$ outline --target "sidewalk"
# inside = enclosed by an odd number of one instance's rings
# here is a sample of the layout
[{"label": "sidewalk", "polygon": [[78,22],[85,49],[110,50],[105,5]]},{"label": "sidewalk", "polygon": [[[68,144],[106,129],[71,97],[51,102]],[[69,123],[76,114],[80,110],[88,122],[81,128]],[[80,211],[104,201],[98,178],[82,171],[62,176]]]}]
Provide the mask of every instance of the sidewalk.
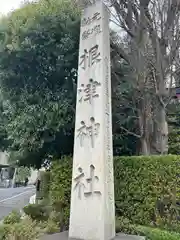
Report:
[{"label": "sidewalk", "polygon": [[[68,232],[63,232],[59,233],[51,235],[46,235],[40,238],[40,240],[67,240],[69,239],[68,234]],[[117,234],[115,238],[113,239],[116,240],[145,240],[145,237],[129,235],[121,234]],[[78,240],[76,239],[70,239],[73,240]]]}]

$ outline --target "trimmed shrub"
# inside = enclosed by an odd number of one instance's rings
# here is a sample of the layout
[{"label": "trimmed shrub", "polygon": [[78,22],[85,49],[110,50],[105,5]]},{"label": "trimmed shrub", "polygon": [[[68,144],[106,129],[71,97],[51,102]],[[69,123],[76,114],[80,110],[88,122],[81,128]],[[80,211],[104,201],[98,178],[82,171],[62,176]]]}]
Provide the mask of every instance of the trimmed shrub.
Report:
[{"label": "trimmed shrub", "polygon": [[6,238],[10,230],[11,226],[12,225],[4,224],[0,224],[0,240],[7,240],[7,238]]},{"label": "trimmed shrub", "polygon": [[163,230],[158,228],[147,227],[145,226],[135,225],[131,224],[129,220],[127,219],[123,219],[122,217],[117,219],[116,220],[116,232],[121,232],[136,235],[145,236],[147,240],[175,240],[180,239],[180,234],[172,231]]},{"label": "trimmed shrub", "polygon": [[47,221],[50,215],[52,208],[49,206],[47,206],[43,204],[29,204],[28,206],[24,207],[24,213],[30,217],[31,217],[32,220],[43,221]]},{"label": "trimmed shrub", "polygon": [[115,229],[116,227],[116,232],[118,233],[120,232],[128,234],[138,235],[139,231],[136,229],[136,225],[133,225],[130,221],[129,219],[121,217],[117,217],[119,218],[116,217],[116,224]]},{"label": "trimmed shrub", "polygon": [[8,233],[6,237],[7,240],[16,240],[20,239],[31,240],[37,240],[41,234],[41,232],[39,228],[38,229],[37,224],[36,222],[31,220],[30,218],[27,218],[22,221],[11,226]]},{"label": "trimmed shrub", "polygon": [[180,238],[180,234],[179,234],[175,232],[162,230],[157,228],[153,228],[141,226],[140,226],[136,227],[136,228],[138,232],[146,236],[146,239],[151,240],[179,240]]},{"label": "trimmed shrub", "polygon": [[52,202],[51,202],[54,209],[59,214],[60,220],[59,218],[60,229],[63,230],[67,229],[69,223],[70,201],[71,188],[72,170],[72,158],[68,157],[66,157],[57,162],[53,163],[53,165],[51,171],[51,175],[50,194],[50,198]]},{"label": "trimmed shrub", "polygon": [[21,220],[21,216],[20,212],[16,211],[12,211],[9,215],[4,218],[3,223],[6,224],[12,224],[19,223]]},{"label": "trimmed shrub", "polygon": [[[152,226],[157,226],[161,228],[173,229],[175,231],[179,231],[180,208],[179,210],[180,202],[180,186],[179,182],[180,172],[180,156],[168,155],[166,156],[145,156],[123,157],[118,157],[114,158],[115,195],[116,213],[117,216],[126,219],[132,224]],[[71,158],[65,158],[53,164],[51,176],[50,192],[54,209],[61,213],[61,222],[65,223],[66,228],[68,225],[70,201],[70,196],[72,173],[72,162]]]},{"label": "trimmed shrub", "polygon": [[58,233],[60,231],[59,226],[58,224],[50,219],[47,221],[46,229],[45,227],[45,231],[47,234],[51,234]]},{"label": "trimmed shrub", "polygon": [[168,155],[166,156],[152,156],[148,157],[144,156],[136,157],[123,157],[115,158],[114,161],[115,190],[116,208],[116,213],[118,216],[122,216],[129,219],[131,223],[145,225],[149,225],[153,224],[159,226],[173,225],[178,220],[180,213],[178,205],[180,198],[179,194],[180,158],[179,156]]},{"label": "trimmed shrub", "polygon": [[42,229],[36,221],[32,221],[32,219],[28,218],[26,218],[17,223],[11,224],[1,224],[0,227],[0,240],[35,240],[39,239],[40,236],[43,235],[44,231],[44,229]]}]

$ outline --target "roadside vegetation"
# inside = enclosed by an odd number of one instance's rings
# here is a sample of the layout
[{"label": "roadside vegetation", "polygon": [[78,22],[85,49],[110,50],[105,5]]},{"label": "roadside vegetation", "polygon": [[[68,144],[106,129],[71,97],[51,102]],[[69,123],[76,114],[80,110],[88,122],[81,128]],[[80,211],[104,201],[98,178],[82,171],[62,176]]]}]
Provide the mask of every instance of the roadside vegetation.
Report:
[{"label": "roadside vegetation", "polygon": [[[148,156],[118,157],[114,158],[115,190],[116,222],[116,231],[131,234],[146,236],[148,240],[173,240],[180,239],[180,228],[179,226],[180,212],[179,204],[180,200],[179,192],[180,188],[179,182],[180,164],[180,157],[175,155],[162,156]],[[25,215],[23,219],[19,213],[13,212],[5,218],[0,230],[0,240],[6,239],[11,240],[10,236],[20,236],[24,239],[36,239],[45,234],[51,234],[62,231],[68,230],[70,209],[71,176],[72,172],[72,157],[65,157],[54,162],[49,171],[41,172],[40,177],[41,182],[39,191],[37,194],[36,204],[30,204],[24,208]],[[23,238],[26,234],[32,238]]]}]

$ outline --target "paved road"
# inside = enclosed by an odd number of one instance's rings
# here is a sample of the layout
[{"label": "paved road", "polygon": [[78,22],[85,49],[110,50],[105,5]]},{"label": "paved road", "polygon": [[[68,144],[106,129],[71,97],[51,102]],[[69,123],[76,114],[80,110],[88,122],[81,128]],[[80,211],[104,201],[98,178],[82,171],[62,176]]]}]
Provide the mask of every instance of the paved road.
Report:
[{"label": "paved road", "polygon": [[19,210],[23,208],[24,206],[28,204],[30,198],[35,192],[35,188],[33,187],[21,187],[19,188],[10,188],[4,189],[0,188],[0,220],[2,220],[4,216],[8,215],[12,210]]}]

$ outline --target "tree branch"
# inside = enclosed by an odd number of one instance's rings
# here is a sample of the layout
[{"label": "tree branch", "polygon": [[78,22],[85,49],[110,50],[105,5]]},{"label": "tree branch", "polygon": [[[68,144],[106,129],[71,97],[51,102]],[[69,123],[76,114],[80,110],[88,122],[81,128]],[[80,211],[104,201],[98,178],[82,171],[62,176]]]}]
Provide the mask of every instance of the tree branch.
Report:
[{"label": "tree branch", "polygon": [[114,43],[113,42],[112,40],[111,42],[111,48],[116,51],[116,53],[128,63],[130,64],[130,60],[128,55],[120,46],[116,47],[118,46]]},{"label": "tree branch", "polygon": [[159,91],[157,85],[155,74],[153,70],[152,69],[152,74],[154,83],[154,87],[155,87],[156,94],[158,97],[158,99],[160,103],[163,107],[164,109],[166,106],[166,105],[163,100],[159,93]]},{"label": "tree branch", "polygon": [[[121,129],[130,135],[135,136],[137,138],[141,138],[142,136],[134,133],[121,126],[120,127]],[[119,123],[119,122],[120,121],[116,122]]]},{"label": "tree branch", "polygon": [[172,0],[170,7],[168,8],[167,15],[167,19],[164,25],[165,25],[164,32],[164,37],[166,38],[168,35],[169,31],[172,27],[173,23],[175,19],[175,16],[180,5],[178,2],[180,1],[178,0]]}]

